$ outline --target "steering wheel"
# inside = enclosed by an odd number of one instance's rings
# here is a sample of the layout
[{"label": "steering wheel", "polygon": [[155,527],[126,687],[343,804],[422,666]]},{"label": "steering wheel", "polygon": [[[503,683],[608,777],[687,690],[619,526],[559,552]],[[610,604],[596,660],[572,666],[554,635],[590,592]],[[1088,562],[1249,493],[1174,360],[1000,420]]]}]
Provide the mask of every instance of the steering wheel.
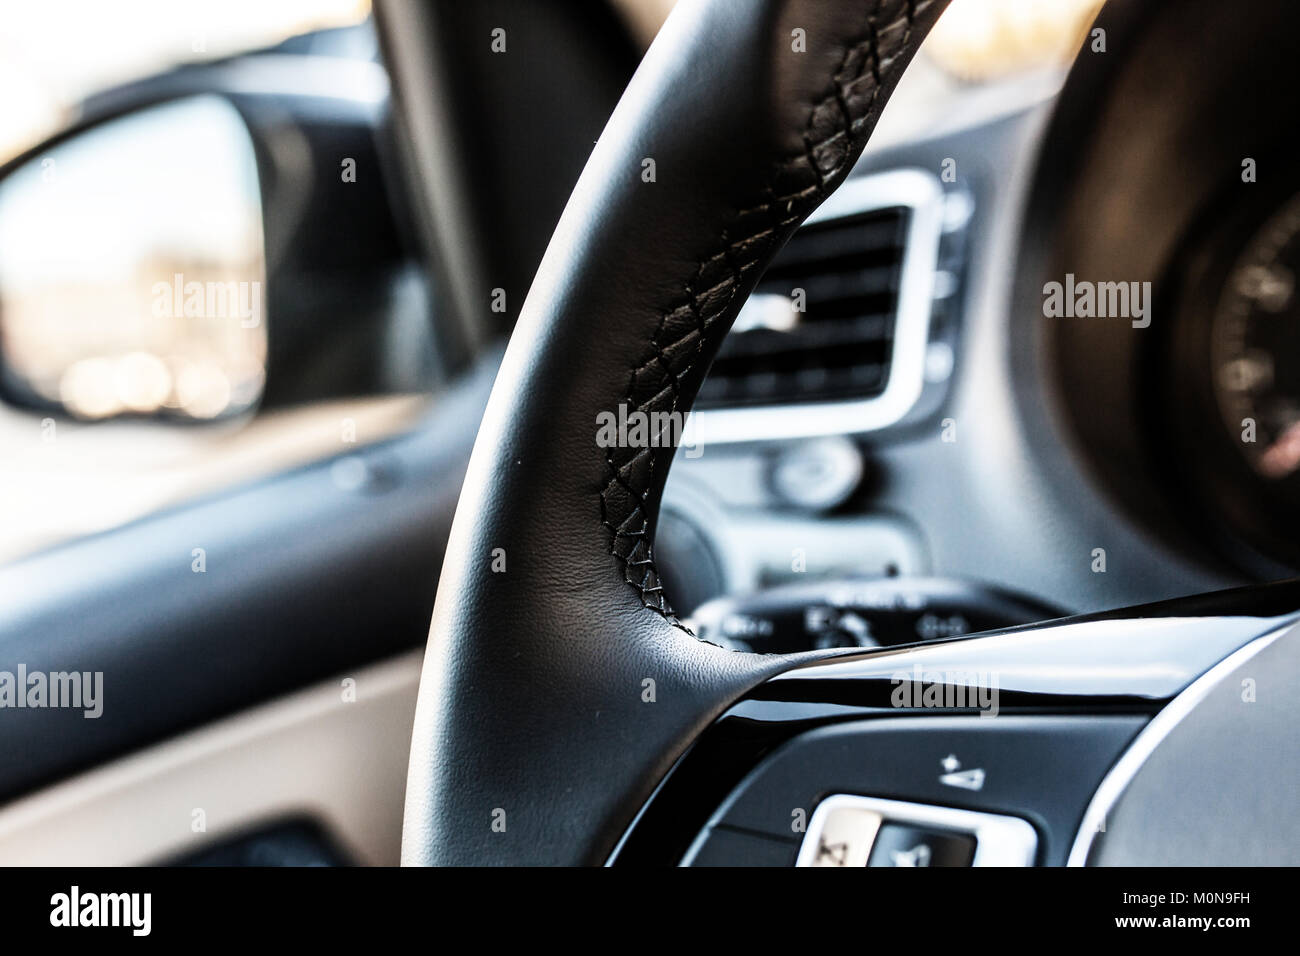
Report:
[{"label": "steering wheel", "polygon": [[403,845],[403,862],[450,864],[602,864],[673,764],[729,705],[766,679],[826,655],[777,656],[733,652],[700,641],[677,620],[656,568],[653,535],[673,450],[671,442],[605,448],[596,439],[602,413],[686,414],[719,345],[756,280],[797,227],[847,176],[909,60],[946,3],[942,0],[684,0],[676,5],[601,135],[549,245],[504,358],[470,462],[443,567],[422,678],[411,754]]}]

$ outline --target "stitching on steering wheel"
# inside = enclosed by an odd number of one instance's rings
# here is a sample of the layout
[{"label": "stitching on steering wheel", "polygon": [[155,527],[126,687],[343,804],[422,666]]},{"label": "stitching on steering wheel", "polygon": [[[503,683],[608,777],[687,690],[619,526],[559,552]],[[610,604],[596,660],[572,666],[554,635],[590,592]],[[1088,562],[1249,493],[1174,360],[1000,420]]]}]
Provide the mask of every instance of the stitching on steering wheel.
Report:
[{"label": "stitching on steering wheel", "polygon": [[[663,313],[649,343],[649,356],[631,371],[623,401],[628,408],[647,414],[680,411],[682,381],[694,368],[717,321],[730,310],[745,276],[766,260],[779,233],[801,221],[847,171],[884,83],[881,75],[891,72],[910,44],[915,18],[936,0],[907,0],[882,29],[877,19],[887,0],[874,0],[862,39],[845,47],[838,67],[829,79],[831,91],[809,105],[802,151],[777,164],[763,189],[764,201],[730,215],[719,234],[720,251],[700,261],[685,288],[685,299]],[[609,552],[622,564],[625,581],[637,591],[643,605],[687,633],[668,601],[654,559],[648,498],[661,452],[651,441],[643,448],[610,448],[606,455],[608,478],[600,493],[601,521],[611,535]],[[900,26],[904,29],[892,56],[882,57],[881,35]],[[870,94],[863,96],[862,82],[869,81]]]}]

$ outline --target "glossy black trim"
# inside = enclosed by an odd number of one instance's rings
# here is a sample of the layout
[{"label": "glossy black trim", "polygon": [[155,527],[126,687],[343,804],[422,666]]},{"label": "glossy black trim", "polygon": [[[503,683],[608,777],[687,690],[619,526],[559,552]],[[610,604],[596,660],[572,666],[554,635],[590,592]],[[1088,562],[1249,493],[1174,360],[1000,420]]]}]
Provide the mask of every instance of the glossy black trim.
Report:
[{"label": "glossy black trim", "polygon": [[843,721],[889,717],[934,717],[978,713],[974,708],[898,708],[890,697],[912,678],[956,672],[971,677],[973,686],[991,686],[996,675],[999,713],[1082,715],[1125,714],[1152,716],[1196,678],[1249,641],[1300,619],[1300,579],[1236,589],[928,644],[838,656],[797,666],[760,684],[733,705],[681,757],[650,798],[610,858],[610,865],[675,865],[721,803],[747,773],[776,748],[805,731]]}]

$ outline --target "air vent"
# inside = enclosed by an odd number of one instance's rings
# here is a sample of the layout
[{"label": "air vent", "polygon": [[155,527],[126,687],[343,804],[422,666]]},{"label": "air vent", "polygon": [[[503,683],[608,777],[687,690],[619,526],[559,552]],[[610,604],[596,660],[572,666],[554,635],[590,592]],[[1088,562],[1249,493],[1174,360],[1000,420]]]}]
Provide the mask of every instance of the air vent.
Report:
[{"label": "air vent", "polygon": [[896,423],[909,412],[925,388],[925,362],[944,222],[944,193],[936,177],[922,170],[906,169],[850,178],[798,232],[769,268],[737,318],[701,388],[696,415],[697,434],[702,442],[747,441],[870,431]]},{"label": "air vent", "polygon": [[888,382],[909,214],[908,207],[899,206],[806,227],[796,234],[767,271],[722,346],[696,402],[700,409],[876,397],[883,393]]}]

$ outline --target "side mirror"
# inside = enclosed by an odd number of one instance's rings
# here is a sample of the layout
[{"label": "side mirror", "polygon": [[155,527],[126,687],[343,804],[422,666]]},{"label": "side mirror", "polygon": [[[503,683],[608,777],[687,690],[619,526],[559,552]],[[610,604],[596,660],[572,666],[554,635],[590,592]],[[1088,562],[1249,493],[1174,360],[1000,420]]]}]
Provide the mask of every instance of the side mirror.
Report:
[{"label": "side mirror", "polygon": [[18,161],[0,174],[0,391],[12,403],[89,420],[133,415],[195,421],[230,417],[253,409],[262,394],[267,361],[266,260],[258,163],[252,137],[238,110],[219,95],[198,95],[140,109],[72,133]]}]

